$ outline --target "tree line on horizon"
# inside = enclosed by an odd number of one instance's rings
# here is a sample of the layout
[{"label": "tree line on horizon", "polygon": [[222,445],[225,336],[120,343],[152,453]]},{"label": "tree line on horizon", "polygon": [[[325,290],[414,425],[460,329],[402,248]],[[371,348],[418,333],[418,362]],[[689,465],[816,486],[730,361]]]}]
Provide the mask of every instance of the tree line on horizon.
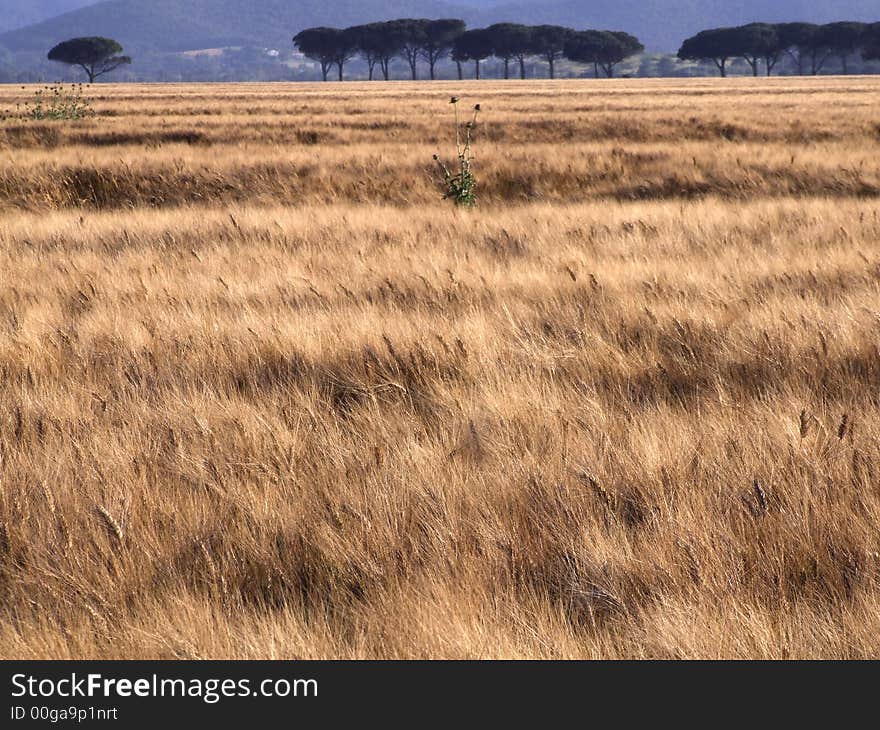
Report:
[{"label": "tree line on horizon", "polygon": [[[617,65],[645,50],[638,38],[621,31],[577,30],[557,25],[530,26],[512,23],[498,23],[484,28],[468,29],[460,19],[399,19],[344,28],[318,27],[305,29],[292,38],[295,46],[302,54],[318,63],[325,81],[334,65],[342,82],[346,63],[359,56],[367,63],[370,81],[376,78],[377,67],[385,80],[389,80],[391,62],[399,57],[407,62],[412,80],[418,79],[418,62],[427,62],[430,78],[434,80],[438,62],[450,57],[457,67],[459,80],[463,78],[463,63],[474,62],[476,79],[480,79],[480,63],[492,56],[503,62],[503,78],[510,78],[512,64],[518,65],[520,78],[526,78],[526,60],[536,58],[547,63],[550,78],[555,78],[556,64],[561,59],[593,66],[595,76],[613,77]],[[769,77],[784,59],[789,59],[798,74],[819,74],[830,58],[838,58],[844,73],[848,73],[850,60],[859,52],[865,61],[880,60],[880,22],[868,23],[842,21],[821,25],[797,22],[771,24],[757,23],[704,30],[684,41],[677,55],[680,60],[714,63],[724,78],[732,60],[743,59],[757,77],[762,66]],[[51,48],[47,59],[82,68],[90,81],[132,61],[117,41],[104,37],[73,38]]]},{"label": "tree line on horizon", "polygon": [[880,22],[872,24],[848,21],[841,21],[822,25],[799,22],[777,23],[751,23],[743,26],[706,29],[685,40],[677,54],[681,60],[710,61],[716,65],[722,77],[726,77],[731,59],[742,58],[749,64],[754,76],[758,76],[762,64],[768,77],[785,57],[790,58],[799,75],[817,75],[831,58],[837,58],[845,75],[848,71],[848,65],[851,58],[860,50],[864,60],[880,60]]},{"label": "tree line on horizon", "polygon": [[480,79],[480,63],[492,56],[502,60],[504,79],[510,78],[511,65],[518,65],[520,78],[526,78],[526,59],[537,58],[547,63],[550,78],[555,78],[556,63],[563,58],[592,66],[598,79],[600,71],[611,78],[617,66],[628,58],[644,51],[644,47],[636,37],[622,31],[576,30],[556,25],[529,26],[513,23],[498,23],[485,28],[467,29],[464,21],[457,19],[398,19],[360,25],[347,28],[316,27],[303,30],[293,38],[293,43],[303,55],[319,64],[324,82],[335,66],[340,82],[344,77],[344,66],[357,56],[366,61],[370,80],[375,80],[377,67],[385,80],[390,80],[390,63],[398,57],[406,61],[412,80],[417,80],[419,60],[427,64],[430,79],[435,79],[437,63],[449,57],[456,64],[459,79],[463,78],[463,63],[474,62],[475,78]]}]

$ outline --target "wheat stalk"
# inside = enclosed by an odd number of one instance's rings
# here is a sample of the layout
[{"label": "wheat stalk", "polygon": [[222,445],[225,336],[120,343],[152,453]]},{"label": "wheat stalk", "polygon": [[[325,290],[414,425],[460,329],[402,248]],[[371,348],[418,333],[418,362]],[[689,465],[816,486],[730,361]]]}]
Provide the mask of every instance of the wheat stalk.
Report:
[{"label": "wheat stalk", "polygon": [[122,545],[124,541],[124,534],[122,529],[118,522],[108,510],[101,505],[96,505],[96,510],[109,534],[114,538],[118,545]]}]

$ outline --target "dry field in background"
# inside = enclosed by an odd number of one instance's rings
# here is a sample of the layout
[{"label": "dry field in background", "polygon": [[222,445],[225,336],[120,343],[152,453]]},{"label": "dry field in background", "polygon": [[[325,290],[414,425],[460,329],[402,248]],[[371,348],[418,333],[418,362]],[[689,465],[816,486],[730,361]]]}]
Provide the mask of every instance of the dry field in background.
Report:
[{"label": "dry field in background", "polygon": [[[0,654],[5,658],[876,657],[880,648],[880,78],[649,81],[94,87],[96,118],[80,123],[4,123],[0,129]],[[475,142],[480,208],[458,212],[440,200],[430,155],[450,152],[452,92],[484,107]],[[34,92],[0,86],[0,108]]]}]

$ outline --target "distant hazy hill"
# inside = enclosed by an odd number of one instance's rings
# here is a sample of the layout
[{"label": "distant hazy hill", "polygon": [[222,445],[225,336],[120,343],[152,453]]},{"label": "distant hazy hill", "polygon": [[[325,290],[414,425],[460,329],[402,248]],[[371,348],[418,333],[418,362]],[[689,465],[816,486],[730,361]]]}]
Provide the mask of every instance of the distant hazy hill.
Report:
[{"label": "distant hazy hill", "polygon": [[128,51],[147,50],[172,51],[243,45],[265,47],[289,46],[293,35],[303,28],[318,25],[342,26],[397,17],[460,17],[461,9],[443,2],[416,0],[107,0],[22,29],[0,35],[0,45],[12,51],[37,51],[45,49],[66,38],[85,35],[101,35],[117,38]]},{"label": "distant hazy hill", "polygon": [[26,26],[93,3],[98,0],[0,0],[0,32],[4,32],[9,30]]},{"label": "distant hazy hill", "polygon": [[[45,51],[60,40],[79,35],[105,35],[119,39],[130,53],[142,50],[173,51],[229,46],[288,47],[293,34],[305,27],[320,25],[341,26],[396,17],[462,17],[473,25],[506,20],[530,23],[558,23],[579,28],[592,27],[625,30],[639,36],[650,50],[675,51],[684,37],[706,27],[757,21],[799,20],[821,22],[844,19],[880,21],[880,0],[836,0],[824,3],[806,0],[616,0],[605,4],[586,0],[513,0],[508,4],[489,7],[493,0],[456,0],[458,4],[441,0],[106,0],[0,36],[0,45],[14,51]],[[0,0],[0,13],[14,7],[13,14],[33,13],[39,8],[65,8],[84,5],[90,0]]]}]

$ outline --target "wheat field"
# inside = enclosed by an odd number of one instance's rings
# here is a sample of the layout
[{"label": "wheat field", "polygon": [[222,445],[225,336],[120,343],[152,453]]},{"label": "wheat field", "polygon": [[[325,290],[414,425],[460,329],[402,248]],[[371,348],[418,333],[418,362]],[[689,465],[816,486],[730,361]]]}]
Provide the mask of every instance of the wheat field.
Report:
[{"label": "wheat field", "polygon": [[[0,137],[0,658],[877,658],[880,645],[880,78],[855,78],[256,85],[98,86],[88,90],[96,116],[80,122],[3,122]],[[449,157],[453,138],[451,93],[484,109],[474,138],[479,206],[465,211],[442,200],[432,154]],[[34,91],[0,86],[0,108],[12,108]]]}]

